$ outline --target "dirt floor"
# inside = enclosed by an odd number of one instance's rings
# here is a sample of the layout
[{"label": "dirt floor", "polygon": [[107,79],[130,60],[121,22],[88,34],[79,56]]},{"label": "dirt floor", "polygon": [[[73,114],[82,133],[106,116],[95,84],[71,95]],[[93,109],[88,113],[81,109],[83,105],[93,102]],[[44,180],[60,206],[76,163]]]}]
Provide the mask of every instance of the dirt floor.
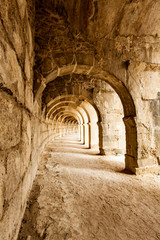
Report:
[{"label": "dirt floor", "polygon": [[68,139],[58,140],[49,145],[44,154],[36,177],[27,207],[18,239],[37,240],[45,239],[48,240],[156,240],[160,240],[160,176],[149,175],[145,176],[136,176],[123,173],[124,163],[122,157],[113,157],[101,156],[92,150],[88,149],[77,140]]}]

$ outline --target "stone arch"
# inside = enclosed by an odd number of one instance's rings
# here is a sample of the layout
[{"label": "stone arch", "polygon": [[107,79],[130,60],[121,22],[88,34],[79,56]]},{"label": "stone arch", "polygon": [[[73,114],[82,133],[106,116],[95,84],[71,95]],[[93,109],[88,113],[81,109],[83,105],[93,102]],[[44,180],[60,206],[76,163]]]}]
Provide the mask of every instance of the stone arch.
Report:
[{"label": "stone arch", "polygon": [[89,104],[86,100],[81,103],[81,107],[83,107],[87,111],[89,116],[92,116],[89,119],[89,148],[94,148],[96,149],[99,144],[99,122],[98,115],[93,106],[90,104]]},{"label": "stone arch", "polygon": [[57,120],[61,119],[62,121],[62,118],[68,117],[72,117],[77,120],[77,121],[80,125],[82,122],[82,120],[79,115],[75,115],[77,114],[66,110],[64,111],[62,111],[58,112],[56,116],[54,117],[57,117]]},{"label": "stone arch", "polygon": [[[65,102],[58,102],[60,103],[55,105],[57,106],[52,106],[52,109],[51,107],[47,115],[47,118],[51,118],[53,115],[54,111],[64,107],[67,108],[71,108],[71,107],[75,109],[77,109],[78,112],[80,113],[80,109],[78,110],[77,108],[79,107],[75,104],[76,103],[69,101],[70,102],[63,101]],[[88,114],[86,112],[87,117],[89,118]],[[69,103],[69,106],[68,104]]]},{"label": "stone arch", "polygon": [[[80,113],[74,109],[73,110],[72,112],[70,108],[69,110],[67,109],[62,109],[64,110],[60,109],[62,110],[56,112],[55,114],[55,118],[57,118],[57,122],[55,119],[55,126],[57,126],[59,118],[61,118],[63,116],[72,116],[76,118],[79,123],[79,138],[84,145],[85,142],[85,131],[84,126],[85,120],[83,116],[80,114],[82,113]],[[55,128],[58,129],[58,127]]]},{"label": "stone arch", "polygon": [[125,167],[133,172],[136,172],[136,168],[138,168],[138,164],[137,147],[138,149],[137,140],[137,129],[135,120],[136,114],[135,106],[132,98],[129,92],[124,83],[113,75],[106,71],[102,70],[94,65],[95,66],[85,65],[80,65],[76,64],[68,65],[64,66],[53,71],[43,79],[39,88],[36,94],[35,100],[38,99],[45,88],[47,83],[51,82],[59,76],[63,76],[68,75],[73,73],[77,74],[81,74],[91,76],[95,78],[103,80],[109,84],[115,91],[118,95],[122,103],[124,112],[124,122],[126,130],[126,148],[125,163]]},{"label": "stone arch", "polygon": [[61,116],[61,121],[65,123],[72,123],[70,124],[74,123],[78,123],[78,120],[74,117],[67,114],[68,115]]},{"label": "stone arch", "polygon": [[98,117],[98,121],[101,122],[102,118],[101,117],[100,111],[99,110],[92,100],[92,99],[89,98],[84,96],[79,96],[71,94],[70,95],[68,94],[69,95],[64,95],[58,96],[55,98],[48,102],[46,111],[46,115],[48,115],[49,112],[53,105],[56,106],[54,105],[61,103],[59,102],[64,102],[64,101],[69,103],[70,102],[79,104],[80,102],[85,100],[93,106],[93,107],[96,111],[96,113]]},{"label": "stone arch", "polygon": [[65,121],[66,117],[67,119],[68,120],[75,121],[79,123],[80,123],[80,120],[77,118],[79,117],[72,114],[67,113],[69,114],[67,114],[66,112],[64,115],[63,113],[61,117],[62,121]]},{"label": "stone arch", "polygon": [[[80,95],[81,96],[77,95],[72,94],[68,95],[64,95],[58,96],[48,102],[45,108],[46,112],[46,118],[48,118],[52,110],[52,107],[54,107],[63,103],[69,104],[69,105],[73,103],[77,106],[83,105],[83,107],[87,113],[88,114],[89,122],[87,123],[82,123],[85,125],[84,130],[86,132],[86,136],[87,136],[89,131],[89,136],[88,139],[85,140],[85,136],[84,138],[82,142],[84,142],[82,143],[88,142],[87,145],[89,148],[99,148],[99,150],[101,154],[105,154],[105,152],[103,148],[103,131],[101,114],[99,110],[93,101],[93,100],[88,97]],[[89,106],[85,108],[84,105],[86,104]],[[90,115],[92,115],[91,119],[90,116]],[[94,124],[95,122],[95,126]]]},{"label": "stone arch", "polygon": [[[58,128],[61,132],[60,131],[60,136],[63,136],[67,134],[74,133],[75,133],[75,131],[72,131],[76,129],[76,134],[77,133],[78,125],[80,125],[80,121],[81,121],[78,116],[78,115],[75,114],[70,112],[61,112],[57,114],[58,116],[56,123],[55,121],[56,127],[57,130]],[[79,134],[79,138],[80,140],[80,136]],[[57,126],[58,125],[60,126]]]},{"label": "stone arch", "polygon": [[[78,97],[78,96],[68,96],[62,97],[62,95],[60,99],[58,96],[58,102],[56,98],[54,99],[56,100],[51,100],[51,104],[49,101],[46,114],[46,118],[50,118],[56,109],[61,109],[61,107],[66,107],[64,108],[71,107],[72,107],[78,111],[84,117],[83,128],[83,136],[84,134],[83,141],[81,141],[87,145],[88,146],[86,147],[98,149],[101,151],[102,147],[101,145],[102,139],[100,139],[99,128],[99,117],[98,113],[90,103],[83,99],[83,101],[80,101]],[[71,99],[73,100],[75,101],[71,101]]]},{"label": "stone arch", "polygon": [[[78,128],[79,130],[78,126],[79,128],[78,120],[74,117],[67,114],[68,115],[65,115],[61,116],[61,120],[62,124],[63,124],[67,126],[66,130],[67,134],[79,133]],[[80,133],[79,136],[80,138]]]}]

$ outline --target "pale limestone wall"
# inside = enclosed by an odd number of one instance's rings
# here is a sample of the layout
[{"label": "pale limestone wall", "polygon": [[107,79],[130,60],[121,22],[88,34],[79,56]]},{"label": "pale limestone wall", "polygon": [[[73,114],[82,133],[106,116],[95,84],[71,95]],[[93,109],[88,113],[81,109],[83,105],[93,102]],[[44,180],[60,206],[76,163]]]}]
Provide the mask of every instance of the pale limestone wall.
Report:
[{"label": "pale limestone wall", "polygon": [[159,97],[158,95],[160,91],[160,74],[159,69],[151,64],[146,63],[142,62],[141,63],[137,62],[131,62],[131,63],[128,69],[129,74],[128,79],[128,87],[133,97],[136,106],[137,112],[137,116],[136,118],[137,128],[138,150],[139,166],[146,166],[157,164],[157,159],[159,156],[159,141],[158,137],[160,132],[159,119],[160,114],[159,103]]},{"label": "pale limestone wall", "polygon": [[[160,113],[159,108],[160,76],[160,19],[159,17],[160,5],[159,1],[144,0],[144,1],[139,0],[135,1],[113,0],[111,1],[94,1],[94,3],[89,5],[89,10],[84,6],[81,5],[78,17],[73,14],[73,11],[68,11],[70,21],[73,31],[79,32],[79,36],[83,36],[87,42],[96,43],[97,52],[94,63],[96,62],[104,71],[107,71],[115,76],[124,83],[132,97],[135,105],[136,112],[136,116],[135,120],[137,128],[138,156],[138,167],[149,166],[155,166],[159,157],[160,148],[159,143],[159,135],[160,131],[159,120]],[[69,5],[73,6],[73,2],[66,2],[65,7],[70,10]],[[87,13],[92,15],[87,18]],[[76,2],[78,7],[80,0]],[[132,125],[132,119],[130,123]],[[85,62],[86,60],[80,62]]]},{"label": "pale limestone wall", "polygon": [[[131,36],[125,37],[118,37],[119,41],[114,40],[114,44],[112,44],[112,57],[110,56],[112,63],[107,66],[104,65],[104,68],[118,77],[125,84],[129,91],[133,99],[135,105],[136,113],[136,118],[135,118],[137,129],[138,155],[138,167],[145,167],[157,165],[159,157],[160,146],[159,145],[159,135],[160,131],[159,120],[160,113],[159,106],[160,78],[160,69],[159,65],[160,63],[159,54],[159,50],[160,42],[158,37],[156,36],[135,37]],[[106,57],[109,54],[107,50]],[[129,61],[126,65],[126,60]]]},{"label": "pale limestone wall", "polygon": [[[1,16],[0,29],[0,111],[0,240],[5,240],[16,239],[16,238],[26,205],[26,201],[28,197],[36,172],[41,153],[45,145],[53,131],[52,126],[42,122],[40,117],[39,104],[37,103],[33,104],[33,78],[34,46],[31,22],[27,20],[31,17],[28,13],[28,7],[25,0],[13,1],[6,1],[0,1],[0,12]],[[34,14],[34,8],[32,10]]]},{"label": "pale limestone wall", "polygon": [[[47,79],[56,78],[56,76],[65,75],[64,70],[66,68],[66,75],[70,73],[87,74],[96,75],[95,67],[109,73],[117,79],[116,83],[108,76],[108,81],[115,89],[123,101],[123,106],[126,111],[124,120],[128,131],[127,138],[127,162],[126,167],[135,172],[137,167],[149,166],[153,166],[157,165],[159,156],[159,120],[159,99],[158,95],[160,91],[159,80],[160,64],[160,19],[159,17],[160,5],[159,1],[144,0],[130,1],[119,0],[105,1],[92,1],[86,0],[85,4],[82,0],[72,1],[65,1],[63,0],[59,2],[55,1],[41,1],[37,1],[36,21],[37,37],[36,43],[38,47],[36,51],[37,61],[37,86],[40,85],[39,76],[43,75]],[[41,21],[41,11],[46,8],[47,11],[43,14],[43,21]],[[56,17],[53,22],[51,8]],[[73,65],[69,70],[66,66]],[[61,74],[59,69],[64,66]],[[43,25],[44,20],[49,24]],[[48,43],[47,39],[54,39]],[[82,72],[81,65],[85,66]],[[77,85],[76,94],[79,89]],[[58,50],[56,53],[54,49]]]},{"label": "pale limestone wall", "polygon": [[103,136],[102,141],[103,139],[103,148],[104,152],[106,155],[119,154],[125,154],[126,150],[126,137],[125,126],[123,120],[124,115],[123,111],[123,107],[118,95],[116,93],[107,83],[98,81],[96,85],[102,85],[98,87],[100,88],[95,88],[93,98],[94,102],[100,111],[100,112],[102,119],[101,125],[102,125]]},{"label": "pale limestone wall", "polygon": [[[95,7],[94,15],[87,19],[86,10],[82,3],[78,17],[76,14],[77,22],[72,20],[74,10],[68,16],[73,32],[80,33],[74,39],[70,38],[69,31],[60,38],[56,39],[52,47],[62,44],[62,50],[49,62],[52,68],[48,68],[47,50],[42,51],[47,62],[39,61],[47,64],[40,68],[37,60],[37,67],[42,70],[42,74],[50,73],[55,67],[75,63],[75,57],[72,50],[76,43],[76,61],[80,64],[92,66],[94,64],[100,68],[114,75],[124,83],[132,97],[135,105],[136,113],[135,121],[137,126],[138,162],[139,167],[156,165],[160,154],[160,70],[159,66],[160,62],[160,45],[159,16],[158,11],[160,4],[149,0],[145,0],[143,4],[139,1],[127,3],[122,0],[114,0],[110,1],[94,1]],[[0,239],[4,240],[15,239],[24,211],[27,197],[31,188],[41,154],[46,144],[61,134],[60,129],[56,129],[52,123],[45,121],[41,114],[41,102],[38,98],[34,103],[33,85],[34,44],[33,40],[34,24],[34,5],[32,1],[18,0],[0,0],[0,7],[1,20],[0,27],[0,148]],[[124,142],[119,140],[124,138],[124,125],[121,120],[122,114],[122,107],[115,97],[115,93],[103,91],[103,89],[96,93],[96,89],[92,92],[94,87],[91,82],[91,87],[89,95],[94,101],[102,113],[103,141],[104,148],[113,151],[119,149],[123,150]],[[58,32],[66,28],[66,24],[56,15],[57,19],[53,19],[55,25],[52,29],[53,38],[56,34],[56,27]],[[41,28],[40,19],[37,18],[37,27],[42,35],[46,37],[47,26],[42,24],[45,29]],[[74,89],[76,95],[80,92],[80,86],[78,83]],[[70,50],[64,54],[63,41]],[[36,48],[36,54],[40,53],[40,48]],[[64,5],[68,4],[72,2],[65,1]],[[132,126],[132,119],[128,122]],[[48,43],[44,38],[44,44]],[[132,139],[132,134],[128,136]],[[81,85],[85,86],[84,81]]]},{"label": "pale limestone wall", "polygon": [[1,1],[0,5],[1,19],[0,33],[1,37],[0,42],[0,117],[0,133],[0,180],[1,184],[0,191],[1,202],[0,209],[0,239],[5,240],[12,239],[16,239],[17,231],[21,221],[25,207],[27,196],[33,180],[36,169],[36,160],[33,164],[33,157],[31,153],[32,145],[33,145],[32,140],[33,135],[32,132],[34,124],[33,119],[33,102],[32,87],[33,75],[32,71],[33,61],[33,46],[31,26],[27,19],[28,15],[25,1],[18,1],[16,6],[16,1]]},{"label": "pale limestone wall", "polygon": [[[126,84],[133,98],[136,108],[137,118],[136,116],[138,139],[138,157],[140,166],[156,164],[159,153],[158,135],[159,131],[159,127],[158,120],[159,114],[158,103],[159,105],[158,93],[160,90],[160,70],[159,66],[160,62],[160,43],[159,36],[160,38],[159,23],[159,13],[160,5],[158,1],[153,3],[153,2],[146,0],[144,4],[140,1],[126,5],[124,9],[121,12],[121,17],[117,25],[118,35],[115,39],[111,41],[112,51],[107,51],[106,54],[110,61],[107,68]],[[122,63],[128,60],[129,66],[123,67]],[[103,7],[101,11],[106,13]]]},{"label": "pale limestone wall", "polygon": [[159,1],[154,1],[147,0],[143,1],[131,1],[129,2],[121,0],[103,1],[94,2],[95,11],[92,17],[88,22],[87,29],[87,41],[97,42],[97,53],[96,60],[98,65],[104,70],[114,75],[124,83],[132,97],[135,105],[136,113],[135,121],[137,128],[138,156],[138,166],[141,167],[155,166],[158,162],[160,149],[159,140],[159,135],[160,131],[159,120],[160,113],[159,106],[160,78],[160,30],[159,26],[160,22],[159,13],[160,9],[160,5]]}]

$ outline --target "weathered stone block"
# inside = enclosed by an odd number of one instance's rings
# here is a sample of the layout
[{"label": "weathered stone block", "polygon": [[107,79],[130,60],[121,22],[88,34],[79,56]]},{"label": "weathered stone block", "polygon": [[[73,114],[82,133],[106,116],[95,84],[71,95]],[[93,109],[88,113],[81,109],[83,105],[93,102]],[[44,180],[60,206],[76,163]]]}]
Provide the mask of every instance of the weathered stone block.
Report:
[{"label": "weathered stone block", "polygon": [[20,141],[21,135],[21,118],[22,120],[21,113],[21,109],[19,109],[19,108],[12,97],[7,94],[7,93],[0,91],[0,133],[1,131],[0,138],[0,149],[5,150],[17,145]]},{"label": "weathered stone block", "polygon": [[94,62],[94,55],[89,53],[77,53],[76,56],[77,63],[80,65],[84,65],[93,66]]},{"label": "weathered stone block", "polygon": [[157,165],[158,161],[158,160],[154,158],[156,157],[149,156],[148,158],[140,159],[138,161],[138,166],[140,167],[153,166]]},{"label": "weathered stone block", "polygon": [[1,51],[0,58],[0,82],[2,85],[3,86],[7,88],[16,96],[19,101],[23,103],[24,101],[24,83],[21,68],[17,60],[17,57],[15,51],[11,48],[9,44],[8,44],[3,40],[0,45],[0,53]]},{"label": "weathered stone block", "polygon": [[18,4],[21,17],[21,19],[23,19],[25,15],[26,7],[26,0],[17,0],[17,2]]},{"label": "weathered stone block", "polygon": [[21,174],[24,174],[31,160],[31,147],[32,149],[31,140],[32,123],[30,117],[26,111],[23,111],[23,120],[22,127],[23,131],[22,135],[21,150],[22,153],[21,158],[21,164],[22,168],[21,170]]},{"label": "weathered stone block", "polygon": [[25,72],[27,79],[28,82],[31,82],[32,71],[31,64],[31,60],[28,52],[26,48],[25,61]]},{"label": "weathered stone block", "polygon": [[159,167],[154,165],[155,166],[149,166],[137,168],[135,170],[136,175],[143,175],[150,174],[154,174],[158,175],[160,172],[160,168]]},{"label": "weathered stone block", "polygon": [[3,215],[4,205],[4,198],[5,182],[5,172],[6,174],[5,163],[6,157],[5,152],[1,151],[0,152],[0,221]]},{"label": "weathered stone block", "polygon": [[[23,55],[24,46],[24,42],[22,26],[21,19],[19,16],[19,10],[17,7],[16,1],[10,1],[4,0],[3,3],[0,3],[0,8],[1,16],[6,32],[7,37],[9,38],[13,45],[15,50],[16,50],[18,56],[20,59]],[[25,3],[23,0],[23,4]]]},{"label": "weathered stone block", "polygon": [[7,201],[5,201],[5,213],[3,217],[3,221],[1,222],[0,223],[0,230],[1,232],[0,239],[8,239],[6,240],[12,239],[16,240],[17,239],[16,235],[18,232],[22,216],[23,213],[21,207],[22,192],[21,191],[21,184],[17,187],[17,191],[14,194],[12,198],[9,202]]},{"label": "weathered stone block", "polygon": [[33,109],[33,88],[31,84],[32,83],[26,82],[25,89],[25,105],[32,113]]},{"label": "weathered stone block", "polygon": [[11,150],[8,154],[6,160],[6,174],[5,191],[5,199],[6,201],[10,201],[14,192],[15,192],[21,180],[21,156],[19,150]]}]

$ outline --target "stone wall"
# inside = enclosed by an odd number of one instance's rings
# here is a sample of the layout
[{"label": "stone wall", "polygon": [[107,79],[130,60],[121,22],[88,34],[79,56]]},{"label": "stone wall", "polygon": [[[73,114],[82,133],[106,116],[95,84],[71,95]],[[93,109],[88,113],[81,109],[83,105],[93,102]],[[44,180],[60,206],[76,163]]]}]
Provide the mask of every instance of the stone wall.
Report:
[{"label": "stone wall", "polygon": [[[43,105],[44,107],[59,96],[67,96],[71,98],[73,95],[77,96],[77,100],[75,100],[75,108],[79,104],[83,107],[82,98],[87,99],[96,107],[99,117],[99,123],[100,121],[103,133],[102,139],[103,151],[106,155],[117,154],[123,154],[126,152],[126,148],[125,139],[126,139],[125,132],[125,126],[123,120],[124,115],[123,111],[123,107],[119,97],[111,86],[104,81],[100,79],[96,79],[91,77],[74,74],[73,73],[71,78],[69,75],[61,78],[59,77],[55,80],[47,84],[46,88],[43,93],[42,97],[43,101]],[[94,116],[90,113],[91,118],[90,121],[94,121]],[[65,105],[69,105],[72,103],[66,101]]]},{"label": "stone wall", "polygon": [[[41,120],[40,102],[33,104],[33,65],[34,61],[33,22],[33,18],[30,14],[31,12],[34,16],[34,9],[31,1],[26,2],[25,0],[6,0],[0,3],[0,12],[1,16],[0,27],[0,105],[0,239],[5,240],[16,239],[26,205],[26,201],[28,197],[36,172],[41,153],[45,145],[48,141],[53,132],[52,125],[45,123]],[[33,10],[28,12],[29,8]]]},{"label": "stone wall", "polygon": [[0,211],[0,239],[6,240],[9,239],[16,239],[17,232],[24,212],[28,191],[31,187],[34,176],[33,166],[32,168],[33,160],[31,153],[32,144],[33,112],[32,78],[33,55],[33,47],[32,34],[30,24],[28,21],[28,14],[25,1],[1,1],[0,5],[1,19],[0,33],[1,37],[0,42],[0,51],[1,53],[0,66],[0,129],[1,133],[0,138],[0,154],[1,158],[0,165],[0,180],[1,184],[0,191],[1,202]]},{"label": "stone wall", "polygon": [[[160,5],[158,1],[145,0],[129,1],[118,0],[106,1],[91,1],[87,0],[84,5],[82,0],[64,1],[50,1],[36,0],[36,42],[37,46],[36,51],[36,76],[35,93],[41,84],[42,74],[49,82],[62,74],[64,77],[66,69],[66,75],[74,73],[90,75],[101,75],[96,78],[103,78],[103,74],[97,73],[105,70],[106,80],[115,89],[122,101],[125,114],[124,119],[127,131],[127,153],[126,157],[127,161],[126,167],[135,172],[138,167],[157,167],[159,155],[159,146],[157,142],[157,138],[159,131],[155,118],[155,112],[152,108],[153,102],[158,106],[159,97],[157,95],[160,91],[159,78],[160,70],[159,66],[160,62],[159,54],[160,44],[160,25],[159,15]],[[113,82],[114,76],[117,81]],[[51,38],[51,42],[46,40]],[[44,20],[47,24],[43,24]],[[45,8],[42,18],[42,13]],[[82,65],[84,68],[82,72]]]},{"label": "stone wall", "polygon": [[[12,240],[16,238],[26,204],[26,201],[34,179],[41,154],[46,144],[61,133],[52,122],[46,120],[42,109],[46,107],[51,98],[47,95],[50,90],[54,97],[72,93],[76,95],[83,93],[85,97],[90,99],[97,107],[101,116],[103,132],[103,144],[107,151],[124,152],[124,125],[121,120],[122,114],[122,104],[124,109],[128,141],[127,149],[128,155],[128,168],[136,173],[151,172],[157,172],[157,168],[152,171],[152,167],[157,167],[160,154],[159,136],[160,132],[159,120],[160,116],[160,54],[160,27],[159,16],[160,4],[156,1],[145,0],[129,1],[118,0],[106,1],[82,1],[51,1],[37,0],[36,4],[37,10],[35,14],[34,1],[18,0],[0,0],[0,7],[0,123],[0,230],[1,234],[0,240]],[[108,82],[118,93],[122,103],[118,100],[116,93],[97,86],[99,79]],[[70,75],[75,75],[79,75],[78,81],[73,88]],[[57,84],[54,90],[46,85],[54,79]],[[61,76],[66,85],[60,84]],[[34,95],[38,92],[36,99]],[[36,37],[34,42],[34,32]]]},{"label": "stone wall", "polygon": [[93,98],[94,102],[100,111],[102,119],[101,126],[102,124],[103,134],[103,150],[105,155],[120,154],[125,154],[126,152],[126,137],[125,126],[123,120],[124,115],[123,111],[123,107],[118,95],[116,93],[108,84],[102,81],[97,81],[97,83],[95,83],[99,86],[94,90],[94,94]]},{"label": "stone wall", "polygon": [[[120,0],[120,1],[113,0],[111,1],[99,2],[95,3],[95,13],[92,20],[88,21],[88,39],[93,40],[98,42],[98,53],[97,60],[103,69],[108,71],[114,75],[123,82],[129,91],[134,101],[136,112],[136,117],[138,150],[138,166],[144,168],[142,167],[156,166],[159,155],[159,146],[158,142],[159,128],[159,107],[160,77],[160,30],[159,25],[160,21],[159,16],[160,5],[158,1],[153,2],[149,0],[141,1],[131,1],[129,2]],[[102,55],[103,59],[99,60]],[[110,10],[112,7],[112,13]]]}]

